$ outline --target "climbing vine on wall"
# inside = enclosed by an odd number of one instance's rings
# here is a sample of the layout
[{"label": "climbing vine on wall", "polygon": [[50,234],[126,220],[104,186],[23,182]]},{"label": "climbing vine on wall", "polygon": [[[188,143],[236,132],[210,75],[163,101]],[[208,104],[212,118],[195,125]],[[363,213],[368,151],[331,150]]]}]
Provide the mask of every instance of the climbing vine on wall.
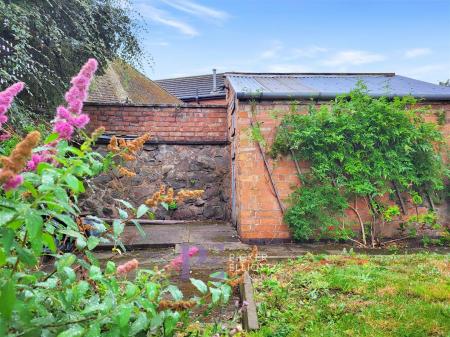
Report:
[{"label": "climbing vine on wall", "polygon": [[[444,144],[443,137],[436,124],[425,121],[424,116],[429,112],[427,108],[417,105],[417,100],[411,97],[389,99],[369,97],[365,86],[360,82],[356,89],[345,95],[339,96],[329,104],[311,107],[307,115],[289,113],[283,117],[271,149],[271,154],[275,157],[281,154],[293,154],[297,159],[307,161],[311,164],[310,174],[302,179],[315,182],[316,188],[311,191],[295,191],[291,198],[291,206],[284,218],[292,228],[297,238],[306,239],[324,223],[322,219],[304,214],[318,214],[327,215],[325,220],[338,217],[343,207],[341,196],[350,201],[357,197],[366,199],[374,219],[368,225],[373,245],[378,227],[386,220],[384,214],[389,214],[387,205],[383,204],[381,197],[387,193],[392,193],[395,185],[401,191],[424,193],[430,193],[443,188],[443,177],[447,174],[440,155],[440,147]],[[358,214],[364,243],[366,242],[365,225]],[[309,199],[302,198],[306,193],[311,194]]]}]

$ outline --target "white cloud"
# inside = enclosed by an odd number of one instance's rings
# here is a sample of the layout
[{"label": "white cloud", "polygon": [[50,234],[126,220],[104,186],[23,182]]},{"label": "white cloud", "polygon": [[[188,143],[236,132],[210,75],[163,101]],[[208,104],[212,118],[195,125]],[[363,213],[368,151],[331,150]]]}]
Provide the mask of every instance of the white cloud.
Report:
[{"label": "white cloud", "polygon": [[192,1],[182,0],[162,0],[163,2],[172,7],[183,12],[200,17],[206,19],[211,19],[224,20],[228,18],[229,14],[223,11],[219,10],[196,3]]},{"label": "white cloud", "polygon": [[136,5],[136,8],[143,17],[148,19],[154,22],[171,27],[176,29],[180,32],[185,35],[191,36],[195,36],[199,35],[198,31],[190,25],[180,20],[173,18],[166,12],[153,6],[146,4],[141,3]]},{"label": "white cloud", "polygon": [[359,65],[373,63],[385,60],[386,58],[384,55],[365,51],[357,50],[349,50],[345,51],[341,51],[337,53],[333,56],[323,61],[323,64],[329,66],[338,66],[355,65]]},{"label": "white cloud", "polygon": [[328,50],[329,49],[317,46],[308,46],[310,47],[301,48],[297,48],[293,49],[292,54],[292,58],[299,58],[303,57],[310,58],[317,56],[319,54],[327,52]]},{"label": "white cloud", "polygon": [[415,49],[410,49],[405,51],[404,56],[409,59],[418,57],[428,55],[432,53],[431,49],[427,48],[413,48]]},{"label": "white cloud", "polygon": [[428,65],[427,65],[416,67],[410,69],[406,69],[405,72],[408,76],[417,77],[422,77],[430,74],[436,72],[436,73],[443,72],[443,73],[448,72],[449,75],[450,73],[450,66],[446,64],[430,64]]},{"label": "white cloud", "polygon": [[282,49],[283,48],[281,42],[277,41],[274,41],[272,46],[269,48],[263,51],[260,56],[260,59],[271,59],[277,57],[279,53]]}]

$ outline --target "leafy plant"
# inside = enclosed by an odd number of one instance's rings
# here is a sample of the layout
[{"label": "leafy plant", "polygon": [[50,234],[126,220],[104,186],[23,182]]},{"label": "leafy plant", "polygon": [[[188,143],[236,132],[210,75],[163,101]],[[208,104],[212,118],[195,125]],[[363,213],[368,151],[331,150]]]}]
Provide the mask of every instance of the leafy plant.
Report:
[{"label": "leafy plant", "polygon": [[[0,182],[2,186],[0,192],[0,336],[38,335],[51,336],[129,336],[153,334],[163,336],[171,336],[188,326],[190,310],[202,306],[210,309],[227,301],[230,297],[232,280],[225,273],[220,280],[206,283],[191,278],[191,282],[198,291],[198,296],[186,299],[178,288],[169,280],[182,265],[184,260],[198,254],[198,249],[192,246],[186,256],[180,255],[164,268],[151,270],[139,269],[139,262],[135,259],[118,266],[110,260],[102,267],[92,251],[101,243],[114,242],[114,251],[126,251],[120,239],[127,221],[133,222],[140,233],[146,235],[136,220],[148,213],[150,207],[143,205],[136,208],[125,200],[118,200],[120,219],[115,219],[111,225],[91,216],[88,222],[81,218],[77,200],[85,190],[85,181],[115,166],[113,158],[134,155],[143,139],[131,142],[119,141],[124,146],[116,152],[109,152],[103,155],[93,151],[92,146],[103,130],[97,130],[90,136],[85,135],[78,123],[83,114],[74,112],[83,91],[77,89],[76,99],[68,99],[69,114],[61,115],[62,107],[58,108],[58,113],[54,128],[66,133],[52,132],[39,147],[40,135],[39,131],[32,131],[14,147],[9,157],[1,157]],[[86,75],[82,71],[74,81],[72,89],[82,82],[85,91],[90,80],[77,81]],[[0,104],[7,107],[13,98],[0,92]],[[71,141],[74,131],[78,130],[79,145],[74,145]],[[14,88],[19,90],[24,85],[18,84]],[[185,191],[180,196],[193,195]]]},{"label": "leafy plant", "polygon": [[249,127],[249,139],[250,141],[259,143],[263,148],[266,146],[266,142],[261,130],[261,128],[262,122],[255,122],[253,126]]},{"label": "leafy plant", "polygon": [[[429,110],[416,106],[417,100],[411,97],[395,98],[391,100],[385,97],[377,98],[370,97],[365,86],[360,82],[356,89],[345,95],[339,96],[328,105],[311,106],[307,115],[292,113],[284,116],[278,129],[271,151],[272,156],[293,153],[297,159],[308,161],[311,165],[311,178],[320,183],[315,192],[313,187],[305,192],[311,197],[313,201],[301,197],[303,193],[296,191],[291,199],[291,208],[287,211],[286,219],[295,230],[300,229],[296,238],[308,238],[323,221],[332,224],[334,216],[326,208],[340,210],[343,204],[339,198],[336,202],[326,197],[331,185],[348,199],[352,200],[357,197],[366,199],[373,216],[371,223],[372,244],[375,244],[376,227],[384,222],[383,212],[385,208],[380,198],[386,193],[392,192],[394,183],[402,191],[415,192],[413,191],[430,192],[443,189],[443,178],[447,173],[443,165],[438,146],[443,143],[443,137],[435,124],[425,121],[424,116]],[[325,214],[323,219],[319,219],[321,211]],[[362,232],[364,242],[366,233]]]},{"label": "leafy plant", "polygon": [[390,221],[394,218],[393,217],[401,215],[400,214],[400,210],[398,206],[396,205],[392,205],[394,206],[389,206],[383,213],[384,218],[386,221]]},{"label": "leafy plant", "polygon": [[331,228],[333,229],[339,226],[339,222],[337,216],[342,214],[348,205],[345,199],[340,193],[338,189],[329,184],[324,184],[320,185],[310,184],[312,185],[303,186],[294,191],[290,196],[289,201],[291,205],[286,212],[284,218],[286,222],[293,230],[293,235],[296,240],[307,240],[313,237],[319,238],[328,232]]}]

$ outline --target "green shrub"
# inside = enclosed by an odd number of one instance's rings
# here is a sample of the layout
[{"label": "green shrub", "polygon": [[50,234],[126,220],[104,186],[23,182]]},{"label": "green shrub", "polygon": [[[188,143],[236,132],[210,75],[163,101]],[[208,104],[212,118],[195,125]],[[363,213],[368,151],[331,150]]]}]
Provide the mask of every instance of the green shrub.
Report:
[{"label": "green shrub", "polygon": [[[385,97],[377,98],[370,97],[365,86],[361,82],[355,90],[319,107],[312,105],[307,115],[291,113],[284,116],[278,129],[271,151],[273,157],[292,153],[296,158],[310,162],[311,181],[303,192],[298,189],[291,197],[291,207],[286,214],[286,220],[296,233],[296,238],[304,239],[310,237],[316,229],[335,223],[334,212],[342,210],[343,204],[341,194],[349,200],[359,197],[368,200],[375,219],[370,225],[373,227],[384,222],[383,211],[386,207],[380,199],[386,193],[392,193],[394,183],[402,191],[422,193],[443,189],[443,178],[448,172],[443,165],[440,153],[440,146],[445,143],[443,137],[436,124],[425,121],[424,115],[429,113],[428,108],[417,106],[417,100],[411,97],[395,98],[391,100]],[[337,196],[334,200],[329,195]],[[331,186],[337,190],[333,193]]]},{"label": "green shrub", "polygon": [[289,201],[291,205],[285,214],[284,218],[287,224],[292,228],[293,232],[294,238],[298,240],[307,240],[314,237],[319,238],[324,235],[326,236],[327,231],[332,231],[339,226],[339,222],[337,216],[342,215],[343,211],[348,207],[346,200],[339,192],[336,188],[330,185],[316,185],[300,187],[291,194]]},{"label": "green shrub", "polygon": [[[198,296],[184,298],[182,293],[170,279],[174,272],[183,265],[184,256],[180,255],[164,268],[148,270],[138,268],[139,263],[135,258],[119,266],[110,260],[102,267],[92,251],[100,244],[109,242],[114,245],[113,251],[121,253],[126,250],[120,239],[128,221],[134,223],[138,232],[146,235],[139,223],[135,220],[147,214],[151,209],[144,204],[136,208],[125,200],[115,200],[122,206],[118,209],[120,217],[109,224],[97,218],[90,217],[96,223],[88,224],[82,221],[78,199],[85,191],[85,181],[114,168],[124,155],[131,157],[144,145],[147,134],[129,142],[118,142],[125,145],[120,148],[112,146],[111,151],[103,155],[92,150],[92,146],[104,130],[98,129],[90,136],[85,135],[80,126],[76,143],[55,133],[50,134],[42,143],[40,131],[32,131],[16,145],[16,138],[8,143],[9,149],[2,147],[4,153],[11,152],[10,157],[0,157],[0,336],[145,336],[149,334],[160,336],[172,336],[189,325],[191,309],[202,307],[210,311],[214,306],[228,302],[232,290],[225,275],[214,282],[205,282],[191,278],[191,282],[198,291]],[[192,246],[187,255],[191,257],[198,252],[198,248]]]}]

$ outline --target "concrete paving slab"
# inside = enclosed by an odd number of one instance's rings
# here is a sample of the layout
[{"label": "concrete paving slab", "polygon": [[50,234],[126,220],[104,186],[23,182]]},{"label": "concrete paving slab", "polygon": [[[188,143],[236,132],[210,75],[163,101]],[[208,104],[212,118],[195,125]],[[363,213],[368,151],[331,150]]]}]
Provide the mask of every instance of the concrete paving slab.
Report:
[{"label": "concrete paving slab", "polygon": [[[225,222],[209,223],[202,223],[192,222],[190,223],[173,224],[169,225],[141,224],[146,236],[143,238],[134,225],[126,225],[124,231],[121,236],[122,243],[130,250],[147,248],[168,247],[173,247],[178,244],[188,243],[201,245],[204,244],[210,247],[214,246],[218,249],[227,244],[232,244],[242,247],[240,242],[236,231],[231,224]],[[99,245],[99,249],[108,249],[112,247],[113,243],[107,243]]]}]

